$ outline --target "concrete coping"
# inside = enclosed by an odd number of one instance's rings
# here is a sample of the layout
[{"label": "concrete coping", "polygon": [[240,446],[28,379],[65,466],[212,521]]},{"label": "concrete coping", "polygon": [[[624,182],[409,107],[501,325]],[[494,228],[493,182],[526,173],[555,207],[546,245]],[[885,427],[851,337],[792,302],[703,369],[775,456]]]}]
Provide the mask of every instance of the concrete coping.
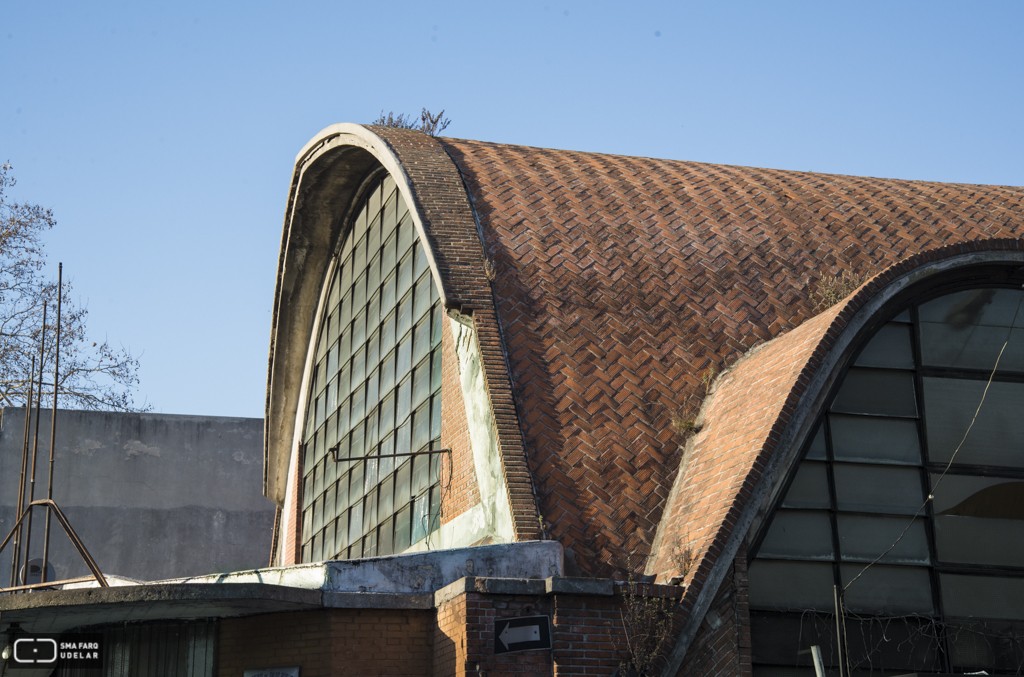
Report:
[{"label": "concrete coping", "polygon": [[475,577],[464,577],[438,590],[434,595],[434,606],[438,607],[461,595],[468,593],[477,593],[497,595],[530,595],[534,596],[560,594],[604,596],[613,596],[615,592],[615,582],[611,579],[564,577],[557,576],[544,579],[526,579]]}]

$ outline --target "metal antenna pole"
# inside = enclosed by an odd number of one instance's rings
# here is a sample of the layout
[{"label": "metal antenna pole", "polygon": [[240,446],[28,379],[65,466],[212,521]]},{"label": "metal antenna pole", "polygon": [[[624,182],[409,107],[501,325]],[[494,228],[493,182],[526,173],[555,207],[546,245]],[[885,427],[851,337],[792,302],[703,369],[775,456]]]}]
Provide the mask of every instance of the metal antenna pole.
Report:
[{"label": "metal antenna pole", "polygon": [[[62,263],[59,263],[58,276],[58,290],[54,369],[53,402],[51,417],[51,431],[49,465],[49,472],[47,488],[47,500],[52,501],[52,489],[55,449],[56,416],[58,400],[59,363],[61,309],[62,301]],[[41,582],[45,584],[47,575],[48,556],[50,536],[51,510],[47,505],[44,532],[44,542],[41,577]]]},{"label": "metal antenna pole", "polygon": [[30,573],[28,564],[30,557],[30,548],[32,524],[32,515],[31,505],[34,500],[34,490],[40,418],[40,407],[43,376],[43,364],[45,357],[46,304],[44,304],[43,317],[43,322],[40,341],[40,362],[39,379],[37,391],[34,438],[32,448],[31,474],[29,484],[29,513],[27,517],[27,525],[25,543],[25,561],[26,573],[24,583],[28,583]]},{"label": "metal antenna pole", "polygon": [[[31,423],[31,411],[33,404],[33,390],[32,381],[35,371],[35,356],[33,356],[31,364],[28,396],[26,400],[22,458],[18,494],[18,503],[16,519],[20,519],[25,508],[24,504],[25,482],[28,460],[29,431]],[[22,541],[21,537],[22,531],[19,526],[14,538],[14,551],[12,556],[11,587],[16,584],[16,573],[20,563]]]}]

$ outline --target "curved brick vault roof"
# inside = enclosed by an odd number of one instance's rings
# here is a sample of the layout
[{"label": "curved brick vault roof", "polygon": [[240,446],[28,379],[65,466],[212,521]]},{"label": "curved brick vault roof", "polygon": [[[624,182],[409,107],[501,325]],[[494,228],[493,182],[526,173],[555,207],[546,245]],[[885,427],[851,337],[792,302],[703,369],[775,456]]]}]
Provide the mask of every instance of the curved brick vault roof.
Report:
[{"label": "curved brick vault roof", "polygon": [[[928,250],[954,244],[1024,236],[1024,189],[873,179],[561,151],[429,137],[410,130],[360,126],[359,142],[377,157],[385,152],[373,144],[387,144],[412,193],[447,306],[472,313],[479,331],[485,373],[518,539],[538,538],[534,509],[539,509],[547,534],[566,546],[569,571],[603,576],[626,566],[640,566],[653,549],[683,453],[674,422],[697,408],[705,391],[702,376],[720,372],[755,345],[786,334],[789,342],[810,337],[828,322],[826,313],[813,320],[809,292],[823,273],[875,273]],[[324,130],[299,157],[284,232],[274,324],[292,332],[284,342],[303,356],[312,316],[289,288],[314,289],[322,271],[306,259],[332,241],[337,216],[316,196],[338,183],[335,176],[359,174],[363,155],[331,149],[331,138],[358,126]],[[692,523],[696,516],[708,521],[700,577],[720,550],[735,508],[745,501],[743,478],[755,471],[756,455],[723,473],[712,446],[694,480],[707,490],[692,500],[678,490],[669,521]],[[271,416],[272,392],[295,390],[273,379],[277,343],[272,342],[268,418],[287,422],[289,413]],[[290,435],[281,434],[279,443],[268,442],[268,466],[286,459]],[[799,373],[805,356],[792,356],[776,368]],[[770,432],[779,421],[765,418],[747,442]],[[647,571],[670,574],[671,564],[655,556]],[[308,283],[287,282],[304,270]]]},{"label": "curved brick vault roof", "polygon": [[[929,249],[956,243],[1024,235],[1024,189],[875,179],[614,156],[445,139],[441,143],[461,171],[481,228],[487,256],[495,266],[492,294],[503,331],[516,405],[542,514],[550,536],[562,542],[581,573],[604,576],[628,564],[635,567],[650,553],[682,455],[674,422],[700,402],[706,370],[719,371],[755,345],[797,328],[787,341],[810,341],[772,368],[799,374],[835,312],[813,317],[809,294],[820,275],[847,270],[870,275]],[[685,503],[694,515],[672,514],[676,520],[714,512],[721,524],[743,500],[748,466],[719,473],[713,454],[694,478],[707,490]],[[705,542],[705,555],[720,548],[721,529]],[[774,423],[764,421],[749,436],[770,433]],[[752,393],[766,386],[751,378]],[[789,392],[783,379],[773,385]]]}]

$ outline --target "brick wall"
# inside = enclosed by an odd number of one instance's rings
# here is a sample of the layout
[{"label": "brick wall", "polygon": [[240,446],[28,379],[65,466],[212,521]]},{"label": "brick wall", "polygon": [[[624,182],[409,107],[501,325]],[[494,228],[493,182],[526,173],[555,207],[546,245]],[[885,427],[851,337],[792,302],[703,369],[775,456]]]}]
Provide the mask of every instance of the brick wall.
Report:
[{"label": "brick wall", "polygon": [[410,676],[431,676],[433,657],[434,612],[429,610],[324,609],[312,611],[270,614],[221,620],[219,633],[218,676],[223,677],[242,677],[244,669],[300,666],[301,677],[331,677],[345,675],[376,676],[395,675]]},{"label": "brick wall", "polygon": [[565,595],[555,595],[553,602],[554,611],[553,622],[554,626],[553,651],[554,675],[578,675],[609,674],[630,656],[625,648],[622,612],[623,595],[621,589],[615,597],[600,597]]},{"label": "brick wall", "polygon": [[678,677],[697,675],[704,677],[748,677],[752,675],[751,658],[750,619],[747,592],[747,569],[744,556],[735,560],[720,587],[689,649],[685,660],[677,673]]},{"label": "brick wall", "polygon": [[443,322],[442,339],[442,419],[441,447],[452,450],[451,456],[442,456],[441,474],[442,492],[442,523],[448,522],[480,502],[480,497],[461,384],[460,369],[450,322],[446,318]]}]

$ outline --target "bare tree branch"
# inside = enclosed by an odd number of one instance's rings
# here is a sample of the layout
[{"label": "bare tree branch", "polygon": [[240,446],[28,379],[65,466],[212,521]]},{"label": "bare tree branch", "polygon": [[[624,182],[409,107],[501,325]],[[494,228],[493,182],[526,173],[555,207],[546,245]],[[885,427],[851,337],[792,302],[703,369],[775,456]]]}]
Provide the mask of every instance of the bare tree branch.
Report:
[{"label": "bare tree branch", "polygon": [[[46,259],[41,236],[56,224],[52,211],[43,207],[7,201],[4,191],[16,183],[9,174],[10,164],[3,164],[0,173],[0,387],[0,399],[9,404],[24,404],[27,400],[28,390],[39,374],[29,374],[32,358],[39,356],[40,340],[43,334],[43,309],[47,306],[46,345],[42,360],[44,373],[43,396],[53,398],[52,374],[55,350],[57,283],[44,279],[42,272]],[[88,311],[73,300],[71,282],[64,282],[61,321],[60,369],[58,388],[58,403],[61,407],[131,411],[146,410],[149,406],[137,407],[131,394],[138,383],[139,361],[123,346],[114,348],[106,341],[100,344],[89,340],[86,329]]]}]

